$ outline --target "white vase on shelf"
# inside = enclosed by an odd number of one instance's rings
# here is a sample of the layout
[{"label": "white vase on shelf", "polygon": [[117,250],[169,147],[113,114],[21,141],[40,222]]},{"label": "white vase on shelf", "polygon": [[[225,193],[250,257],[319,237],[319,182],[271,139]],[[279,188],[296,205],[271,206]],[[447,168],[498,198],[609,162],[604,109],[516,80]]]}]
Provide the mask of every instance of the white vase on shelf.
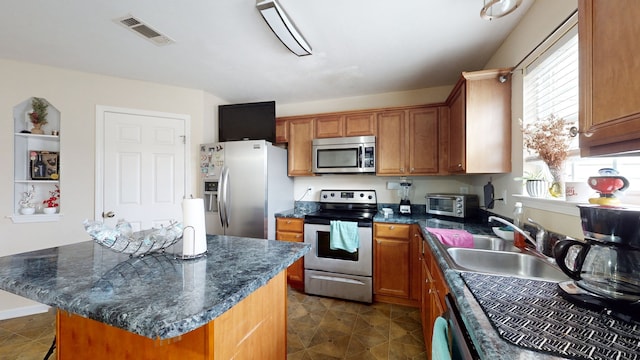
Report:
[{"label": "white vase on shelf", "polygon": [[30,215],[35,213],[35,208],[33,207],[22,207],[24,208],[20,208],[20,213],[24,215]]},{"label": "white vase on shelf", "polygon": [[546,180],[526,180],[526,189],[529,196],[536,198],[545,198],[548,193],[548,188]]},{"label": "white vase on shelf", "polygon": [[46,207],[42,209],[44,214],[55,214],[57,211],[57,207]]}]

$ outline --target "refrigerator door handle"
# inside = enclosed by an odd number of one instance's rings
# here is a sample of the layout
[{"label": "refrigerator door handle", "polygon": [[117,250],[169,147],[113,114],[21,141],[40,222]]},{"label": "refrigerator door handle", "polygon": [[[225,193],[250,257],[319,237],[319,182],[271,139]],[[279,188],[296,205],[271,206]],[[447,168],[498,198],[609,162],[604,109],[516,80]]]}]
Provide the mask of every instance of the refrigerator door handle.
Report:
[{"label": "refrigerator door handle", "polygon": [[225,184],[224,173],[226,168],[224,167],[223,167],[220,174],[219,187],[219,194],[217,198],[218,210],[220,221],[222,228],[224,228],[225,221],[225,217],[224,194]]},{"label": "refrigerator door handle", "polygon": [[224,194],[225,219],[225,224],[224,226],[228,228],[229,227],[231,211],[230,187],[229,172],[229,168],[225,168],[224,181],[225,185]]}]

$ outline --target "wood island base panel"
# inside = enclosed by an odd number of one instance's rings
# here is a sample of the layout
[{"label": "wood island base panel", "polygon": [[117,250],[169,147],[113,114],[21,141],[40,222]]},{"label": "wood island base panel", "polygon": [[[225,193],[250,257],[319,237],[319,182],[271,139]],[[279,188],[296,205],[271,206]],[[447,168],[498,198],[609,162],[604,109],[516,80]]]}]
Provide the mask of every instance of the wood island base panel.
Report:
[{"label": "wood island base panel", "polygon": [[122,360],[137,359],[178,359],[182,360],[203,359],[286,359],[286,283],[285,272],[281,272],[266,284],[217,318],[201,327],[175,338],[162,340],[155,340],[93,320],[60,310],[57,313],[57,352],[59,360],[76,359],[118,359]]}]

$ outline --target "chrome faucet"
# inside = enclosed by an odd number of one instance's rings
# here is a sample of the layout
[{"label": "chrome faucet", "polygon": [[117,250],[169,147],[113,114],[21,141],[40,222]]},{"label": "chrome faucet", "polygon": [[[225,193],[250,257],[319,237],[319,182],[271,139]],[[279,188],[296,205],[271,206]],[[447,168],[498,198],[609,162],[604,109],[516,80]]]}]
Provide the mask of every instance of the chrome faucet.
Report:
[{"label": "chrome faucet", "polygon": [[[540,249],[542,248],[542,242],[538,243],[538,241],[532,237],[522,229],[519,228],[510,222],[502,218],[494,216],[489,216],[488,219],[489,222],[493,221],[497,221],[509,226],[511,226],[513,229],[521,234],[534,245],[535,245],[537,252],[538,250],[541,254],[542,253]],[[527,220],[531,222],[531,218]]]},{"label": "chrome faucet", "polygon": [[544,254],[544,249],[545,245],[548,241],[548,237],[549,235],[546,229],[544,229],[541,225],[530,218],[526,219],[533,225],[537,227],[536,238],[536,250],[542,254]]}]

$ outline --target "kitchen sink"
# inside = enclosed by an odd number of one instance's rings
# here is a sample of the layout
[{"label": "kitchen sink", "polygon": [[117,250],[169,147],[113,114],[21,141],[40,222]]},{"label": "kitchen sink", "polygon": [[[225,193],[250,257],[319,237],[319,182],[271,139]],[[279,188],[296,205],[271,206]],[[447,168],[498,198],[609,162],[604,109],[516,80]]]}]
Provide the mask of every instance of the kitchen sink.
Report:
[{"label": "kitchen sink", "polygon": [[520,251],[517,247],[513,246],[513,241],[506,240],[496,237],[484,235],[473,235],[474,244],[473,248],[476,249],[490,250],[501,251],[518,252]]},{"label": "kitchen sink", "polygon": [[549,260],[529,254],[517,252],[509,252],[477,249],[465,248],[447,248],[447,252],[450,258],[459,270],[471,271],[522,277],[543,279],[553,281],[565,281],[569,279],[562,271],[554,266]]}]

